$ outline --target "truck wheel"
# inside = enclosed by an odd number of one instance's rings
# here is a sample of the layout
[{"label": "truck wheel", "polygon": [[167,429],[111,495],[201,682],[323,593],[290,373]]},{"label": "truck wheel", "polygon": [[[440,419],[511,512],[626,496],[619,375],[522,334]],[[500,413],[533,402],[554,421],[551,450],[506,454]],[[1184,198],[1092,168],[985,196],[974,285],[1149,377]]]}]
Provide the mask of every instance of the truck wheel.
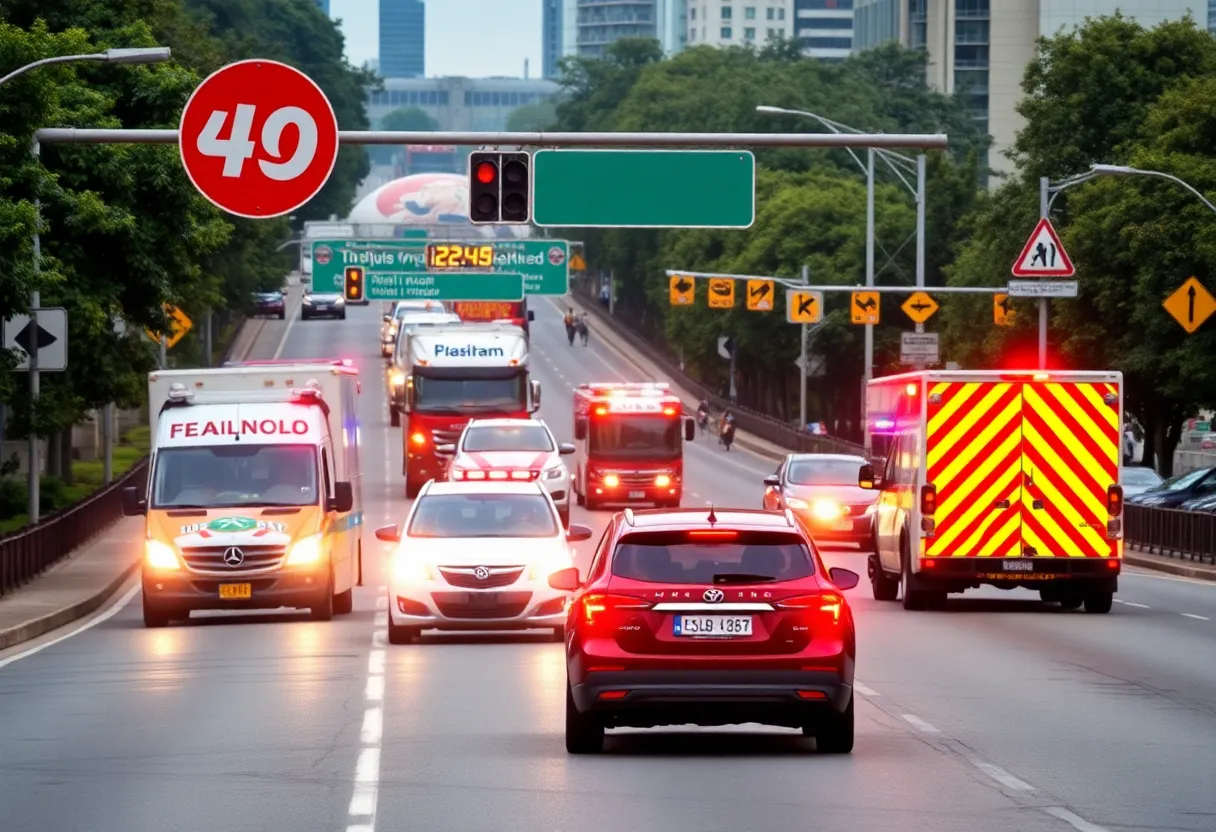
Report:
[{"label": "truck wheel", "polygon": [[341,615],[346,615],[353,612],[353,588],[334,596],[334,614]]},{"label": "truck wheel", "polygon": [[900,581],[887,575],[883,570],[877,556],[871,556],[870,561],[872,592],[874,600],[888,602],[895,601],[898,597],[900,586]]},{"label": "truck wheel", "polygon": [[150,628],[159,628],[166,627],[170,622],[170,615],[168,611],[160,608],[149,602],[148,596],[144,593],[142,601],[142,610],[145,627]]},{"label": "truck wheel", "polygon": [[1085,596],[1084,603],[1086,613],[1099,614],[1109,613],[1113,604],[1113,592],[1107,591],[1105,592],[1094,592]]},{"label": "truck wheel", "polygon": [[1067,610],[1074,610],[1080,607],[1085,599],[1081,596],[1069,596],[1060,600],[1061,608]]},{"label": "truck wheel", "polygon": [[910,556],[906,537],[901,537],[901,568],[900,591],[902,598],[902,605],[905,610],[920,611],[927,609],[928,605],[928,600],[925,593],[911,588]]},{"label": "truck wheel", "polygon": [[392,427],[400,427],[401,423],[401,413],[395,407],[391,407],[390,412],[390,423]]}]

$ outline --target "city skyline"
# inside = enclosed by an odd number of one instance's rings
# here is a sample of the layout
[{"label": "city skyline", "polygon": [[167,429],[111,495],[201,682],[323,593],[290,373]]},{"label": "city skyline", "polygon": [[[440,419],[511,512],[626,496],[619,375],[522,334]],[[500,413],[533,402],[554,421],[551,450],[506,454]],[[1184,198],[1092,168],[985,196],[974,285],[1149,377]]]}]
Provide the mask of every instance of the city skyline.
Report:
[{"label": "city skyline", "polygon": [[[426,4],[426,40],[425,73],[428,77],[446,76],[489,77],[494,76],[523,77],[525,58],[529,61],[529,76],[539,78],[542,71],[542,0],[430,0]],[[331,0],[331,15],[342,22],[341,26],[346,42],[346,56],[356,67],[379,58],[378,0]]]}]

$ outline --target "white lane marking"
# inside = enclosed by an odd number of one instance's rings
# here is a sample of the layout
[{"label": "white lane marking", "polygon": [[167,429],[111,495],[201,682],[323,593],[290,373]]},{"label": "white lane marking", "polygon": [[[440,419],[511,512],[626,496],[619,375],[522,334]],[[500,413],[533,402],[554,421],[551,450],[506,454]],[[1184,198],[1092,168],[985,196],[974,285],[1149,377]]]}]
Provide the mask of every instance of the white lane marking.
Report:
[{"label": "white lane marking", "polygon": [[378,648],[372,651],[369,657],[369,666],[368,670],[369,674],[383,674],[385,666],[385,650]]},{"label": "white lane marking", "polygon": [[383,610],[387,609],[388,603],[387,595],[381,594],[375,598],[375,610]]},{"label": "white lane marking", "polygon": [[1207,621],[1211,618],[1195,614],[1187,613],[1181,613],[1182,616],[1196,620]]},{"label": "white lane marking", "polygon": [[108,620],[118,614],[142,588],[137,584],[111,606],[102,613],[92,618],[82,625],[61,636],[4,659],[0,659],[0,669],[10,664],[38,653],[52,646],[82,633]]},{"label": "white lane marking", "polygon": [[383,729],[383,711],[382,706],[366,709],[361,732],[362,742],[366,745],[377,745],[381,742]]},{"label": "white lane marking", "polygon": [[[385,686],[385,673],[387,612],[376,612],[371,651],[368,660],[368,673],[365,696],[370,704],[365,710],[361,731],[361,750],[356,766],[352,796],[348,812],[350,819],[345,832],[375,832],[384,720],[383,702]],[[387,606],[386,588],[382,585],[378,590],[377,607]]]},{"label": "white lane marking", "polygon": [[287,342],[289,336],[296,321],[300,316],[300,311],[303,307],[298,305],[294,307],[294,311],[285,328],[284,332],[273,356],[273,360],[279,360]]},{"label": "white lane marking", "polygon": [[1148,605],[1127,601],[1119,599],[1114,599],[1116,603],[1122,604],[1122,605],[1135,608],[1146,609],[1151,609]]},{"label": "white lane marking", "polygon": [[355,777],[355,785],[349,813],[353,816],[374,818],[377,798],[379,775],[380,753],[379,747],[366,747],[362,751],[358,760]]},{"label": "white lane marking", "polygon": [[366,698],[372,701],[382,701],[385,688],[385,680],[383,675],[370,675],[368,679],[365,692]]},{"label": "white lane marking", "polygon": [[1011,790],[1028,792],[1035,791],[1034,787],[1000,767],[979,759],[970,759],[971,764],[990,778]]},{"label": "white lane marking", "polygon": [[376,613],[374,619],[374,626],[378,628],[387,627],[388,615],[386,610],[381,610]]},{"label": "white lane marking", "polygon": [[912,726],[925,733],[938,733],[940,730],[925,720],[913,714],[902,714],[901,717]]},{"label": "white lane marking", "polygon": [[875,697],[879,696],[878,692],[856,680],[854,682],[854,688],[857,693],[867,697]]},{"label": "white lane marking", "polygon": [[1042,811],[1050,816],[1067,823],[1080,832],[1110,832],[1104,827],[1092,823],[1077,815],[1069,810],[1062,807],[1041,807]]}]

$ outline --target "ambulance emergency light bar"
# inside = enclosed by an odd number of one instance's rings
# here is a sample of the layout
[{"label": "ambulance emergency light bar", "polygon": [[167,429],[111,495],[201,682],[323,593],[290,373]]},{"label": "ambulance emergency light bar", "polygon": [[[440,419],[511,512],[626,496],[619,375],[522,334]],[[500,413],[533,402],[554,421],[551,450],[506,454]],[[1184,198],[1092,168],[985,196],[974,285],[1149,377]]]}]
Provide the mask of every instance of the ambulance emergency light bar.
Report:
[{"label": "ambulance emergency light bar", "polygon": [[323,393],[317,380],[310,380],[301,388],[263,390],[259,391],[223,391],[207,392],[200,395],[195,391],[188,390],[183,384],[177,383],[171,384],[165,406],[183,406],[189,404],[251,404],[284,402],[307,403],[323,403]]},{"label": "ambulance emergency light bar", "polygon": [[605,392],[618,395],[633,394],[641,394],[663,392],[670,389],[670,385],[666,383],[650,382],[614,382],[604,383],[597,382],[579,384],[579,389],[585,389],[594,392]]},{"label": "ambulance emergency light bar", "polygon": [[612,399],[605,405],[595,407],[595,414],[601,416],[610,413],[651,413],[672,416],[676,414],[676,408],[654,400],[642,400]]}]

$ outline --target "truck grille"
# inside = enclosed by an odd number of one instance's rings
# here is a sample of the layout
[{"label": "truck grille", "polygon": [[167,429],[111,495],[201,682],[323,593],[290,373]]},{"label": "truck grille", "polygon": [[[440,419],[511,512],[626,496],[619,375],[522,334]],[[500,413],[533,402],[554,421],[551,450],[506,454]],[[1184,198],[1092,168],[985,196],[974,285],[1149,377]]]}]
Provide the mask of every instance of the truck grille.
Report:
[{"label": "truck grille", "polygon": [[[460,435],[463,431],[463,427],[449,430],[445,429],[436,429],[432,431],[432,435],[435,446],[447,444],[455,445],[459,440]],[[447,454],[441,453],[436,450],[436,457],[443,459],[450,459],[453,454]]]},{"label": "truck grille", "polygon": [[487,593],[433,592],[432,598],[440,613],[448,618],[477,620],[515,618],[523,613],[531,599],[531,592],[491,592]]},{"label": "truck grille", "polygon": [[447,567],[439,566],[439,571],[446,581],[452,586],[464,588],[486,589],[504,587],[512,584],[518,580],[523,571],[524,566],[498,567],[485,567],[489,574],[484,578],[477,577],[476,570],[481,567]]},{"label": "truck grille", "polygon": [[[239,573],[280,567],[287,551],[283,545],[245,545],[243,546],[222,546],[184,547],[181,551],[186,567],[193,571]],[[241,561],[237,563],[230,563],[225,559],[230,549],[239,550]]]}]

